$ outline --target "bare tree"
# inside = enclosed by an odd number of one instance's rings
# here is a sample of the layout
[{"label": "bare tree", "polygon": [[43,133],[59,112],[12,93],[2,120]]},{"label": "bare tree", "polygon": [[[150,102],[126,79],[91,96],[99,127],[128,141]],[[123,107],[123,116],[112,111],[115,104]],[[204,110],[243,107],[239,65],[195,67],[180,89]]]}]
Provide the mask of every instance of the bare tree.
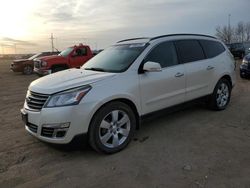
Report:
[{"label": "bare tree", "polygon": [[245,29],[244,27],[245,31],[245,34],[246,38],[245,39],[246,41],[250,41],[250,22],[247,22],[245,25]]},{"label": "bare tree", "polygon": [[232,42],[232,38],[233,30],[231,27],[224,26],[222,27],[218,26],[217,28],[216,26],[216,33],[215,35],[224,42],[226,43],[230,43]]},{"label": "bare tree", "polygon": [[241,21],[236,24],[238,25],[232,27],[229,25],[227,26],[225,25],[221,27],[222,26],[217,26],[215,35],[221,40],[226,43],[238,42],[242,42],[241,43],[246,41],[250,41],[250,22],[245,23]]},{"label": "bare tree", "polygon": [[235,31],[237,42],[243,42],[245,38],[245,25],[241,20],[239,23],[238,21],[237,27],[236,25]]}]

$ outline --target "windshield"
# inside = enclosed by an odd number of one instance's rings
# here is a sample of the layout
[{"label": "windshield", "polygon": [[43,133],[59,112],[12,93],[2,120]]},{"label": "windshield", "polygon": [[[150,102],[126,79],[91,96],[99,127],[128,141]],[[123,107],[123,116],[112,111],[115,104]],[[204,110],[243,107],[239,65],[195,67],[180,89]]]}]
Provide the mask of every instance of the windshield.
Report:
[{"label": "windshield", "polygon": [[28,59],[28,60],[32,60],[36,58],[42,54],[40,53],[38,53],[34,55],[29,58]]},{"label": "windshield", "polygon": [[82,67],[83,69],[90,70],[108,72],[122,72],[126,70],[135,60],[145,48],[146,44],[145,43],[141,44],[133,44],[119,45],[113,46],[105,50],[97,55],[91,59],[85,64]]},{"label": "windshield", "polygon": [[59,54],[61,56],[66,57],[72,52],[73,48],[74,47],[70,47],[66,49]]}]

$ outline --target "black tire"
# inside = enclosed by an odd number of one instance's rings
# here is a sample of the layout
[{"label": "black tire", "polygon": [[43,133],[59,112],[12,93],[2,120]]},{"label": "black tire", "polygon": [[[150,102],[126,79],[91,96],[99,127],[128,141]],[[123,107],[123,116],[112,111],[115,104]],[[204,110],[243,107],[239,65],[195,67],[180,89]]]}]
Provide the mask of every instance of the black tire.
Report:
[{"label": "black tire", "polygon": [[33,73],[33,69],[32,66],[28,65],[25,65],[24,69],[23,70],[23,74],[26,75],[31,75]]},{"label": "black tire", "polygon": [[60,66],[52,68],[52,73],[58,72],[64,70],[66,70],[66,68],[62,66]]},{"label": "black tire", "polygon": [[[231,95],[231,91],[232,89],[231,84],[227,79],[223,78],[219,80],[215,87],[212,95],[210,97],[209,95],[208,105],[210,109],[220,111],[220,110],[224,110],[227,106],[230,101]],[[225,104],[223,105],[218,104],[217,99],[220,101],[218,98],[220,97],[218,93],[222,84],[225,84],[228,89],[228,95],[227,100],[220,104]],[[227,95],[223,96],[224,97]]]},{"label": "black tire", "polygon": [[240,73],[240,77],[243,79],[247,78],[246,77],[244,74]]},{"label": "black tire", "polygon": [[[136,118],[134,113],[130,107],[124,103],[120,102],[116,101],[118,102],[111,102],[105,105],[98,110],[92,119],[89,129],[88,136],[89,134],[89,143],[93,149],[97,151],[103,153],[110,154],[118,152],[126,147],[131,140],[134,134],[136,127]],[[126,114],[129,119],[129,123],[123,124],[127,127],[126,128],[122,128],[120,125],[120,129],[127,129],[129,124],[130,129],[127,133],[129,134],[126,137],[120,133],[116,129],[117,133],[111,132],[114,130],[111,130],[113,118],[111,113],[115,111],[119,111],[119,113],[125,112],[123,113]],[[106,144],[108,144],[113,145],[115,136],[112,134],[117,134],[118,141],[123,141],[122,143],[117,146],[114,147],[110,146],[106,146],[101,140],[101,136],[102,138],[108,134],[112,136],[108,138]],[[108,119],[110,116],[110,123],[108,123],[109,128],[101,128],[101,122],[105,121],[107,123],[104,118]],[[126,116],[121,116],[121,114],[117,114],[117,124],[119,124],[119,117],[120,115],[120,120]],[[120,134],[121,140],[119,140],[118,134],[119,135]],[[106,132],[102,133],[102,131]],[[108,143],[108,141],[110,142],[112,143]]]}]

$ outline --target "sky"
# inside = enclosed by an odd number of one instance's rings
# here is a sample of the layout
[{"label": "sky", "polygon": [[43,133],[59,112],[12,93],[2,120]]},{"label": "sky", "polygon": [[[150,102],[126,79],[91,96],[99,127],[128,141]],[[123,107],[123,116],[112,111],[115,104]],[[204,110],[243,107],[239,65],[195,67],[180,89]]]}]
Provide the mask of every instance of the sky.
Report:
[{"label": "sky", "polygon": [[250,15],[249,10],[250,4],[250,0],[147,0],[149,1],[141,0],[0,0],[0,54],[15,53],[34,53],[42,51],[51,51],[51,46],[50,39],[51,33],[53,33],[55,46],[58,50],[62,50],[69,46],[81,43],[90,45],[92,49],[99,48],[106,48],[119,40],[134,37],[149,37],[166,34],[181,33],[196,33],[214,35],[216,26],[228,25],[228,15],[231,15],[230,19],[231,25],[236,25],[239,21],[250,22]]}]

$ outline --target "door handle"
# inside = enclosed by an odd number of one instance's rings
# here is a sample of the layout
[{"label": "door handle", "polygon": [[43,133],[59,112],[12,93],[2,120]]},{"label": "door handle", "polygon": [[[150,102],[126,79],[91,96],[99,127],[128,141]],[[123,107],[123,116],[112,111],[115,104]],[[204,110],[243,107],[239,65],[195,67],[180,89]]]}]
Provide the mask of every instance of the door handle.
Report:
[{"label": "door handle", "polygon": [[209,66],[208,65],[207,70],[211,70],[215,68],[213,66]]},{"label": "door handle", "polygon": [[182,73],[178,72],[175,76],[176,77],[180,77],[184,76],[184,73]]}]

